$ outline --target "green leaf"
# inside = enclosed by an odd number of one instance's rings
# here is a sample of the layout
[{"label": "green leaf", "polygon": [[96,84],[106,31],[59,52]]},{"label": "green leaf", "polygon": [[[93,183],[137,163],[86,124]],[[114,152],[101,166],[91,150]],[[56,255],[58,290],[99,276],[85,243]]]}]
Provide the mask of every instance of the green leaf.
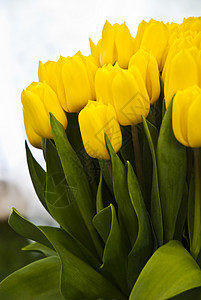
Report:
[{"label": "green leaf", "polygon": [[59,157],[55,147],[50,140],[46,140],[46,153],[47,171],[46,196],[46,202],[49,210],[51,214],[54,218],[61,226],[64,229],[79,241],[87,248],[93,253],[95,249],[89,233],[81,214],[76,200],[76,195],[77,191],[70,187],[69,186],[66,180]]},{"label": "green leaf", "polygon": [[177,141],[174,135],[172,128],[172,100],[163,119],[159,135],[158,143],[157,148],[157,161],[158,165],[159,185],[164,226],[164,241],[166,242],[172,239],[174,235],[176,222],[177,218],[183,195],[184,188],[186,175],[186,148]]},{"label": "green leaf", "polygon": [[46,258],[42,259],[30,264],[19,270],[13,273],[5,279],[0,283],[0,299],[9,300],[20,300],[24,299],[35,300],[62,300],[63,298],[61,294],[59,289],[60,271],[60,261],[58,257],[53,256]]},{"label": "green leaf", "polygon": [[130,197],[138,219],[138,229],[139,227],[137,238],[135,243],[128,257],[128,278],[129,288],[131,289],[133,285],[140,273],[142,269],[152,254],[153,252],[153,239],[152,230],[150,222],[148,213],[145,206],[144,200],[143,200],[139,184],[137,180],[136,176],[130,163],[128,161],[128,186]]},{"label": "green leaf", "polygon": [[39,243],[35,242],[33,242],[22,248],[23,252],[24,251],[39,252],[43,254],[48,257],[49,256],[57,256],[57,253],[53,250]]},{"label": "green leaf", "polygon": [[98,213],[94,216],[93,221],[94,226],[104,242],[105,244],[108,238],[111,226],[111,210],[109,205],[108,207],[107,207],[103,209]]},{"label": "green leaf", "polygon": [[121,126],[122,138],[122,146],[120,150],[120,153],[123,158],[125,164],[128,160],[134,167],[135,165],[135,161],[133,145],[132,138],[131,126]]},{"label": "green leaf", "polygon": [[100,179],[97,192],[96,201],[96,209],[97,213],[103,209],[104,207],[102,196],[102,184],[103,180],[102,175],[102,170],[100,174]]},{"label": "green leaf", "polygon": [[201,287],[197,287],[199,288],[195,288],[182,293],[174,297],[168,299],[175,300],[191,300],[195,299],[196,300],[201,299]]},{"label": "green leaf", "polygon": [[45,194],[44,194],[46,179],[46,173],[43,169],[34,158],[30,151],[28,146],[26,142],[25,143],[25,144],[27,160],[28,167],[31,179],[36,193],[43,206],[44,206],[46,210],[47,208],[45,200]]},{"label": "green leaf", "polygon": [[142,271],[138,279],[135,284],[130,296],[129,300],[139,300],[143,299],[150,300],[165,300],[180,294],[188,290],[201,286],[201,272],[199,267],[195,261],[185,248],[184,248],[180,242],[176,241],[171,241],[166,244],[158,249],[152,256]]},{"label": "green leaf", "polygon": [[[102,272],[107,275],[109,279],[110,277],[112,282],[113,280],[122,291],[124,293],[128,296],[127,278],[126,274],[127,264],[127,257],[125,249],[125,246],[122,239],[121,232],[118,222],[115,209],[113,205],[112,204],[107,208],[109,208],[110,214],[110,222],[111,220],[110,226],[110,230],[107,238],[103,255],[103,264],[101,267]],[[102,225],[106,225],[103,222]]]},{"label": "green leaf", "polygon": [[13,208],[13,211],[8,220],[10,226],[19,234],[26,238],[33,240],[46,246],[50,248],[52,248],[52,246],[48,240],[38,227],[33,224],[22,216],[20,214],[17,210]]},{"label": "green leaf", "polygon": [[163,243],[163,224],[161,207],[161,203],[159,189],[158,174],[156,157],[156,153],[155,153],[157,141],[156,136],[156,134],[153,134],[153,126],[147,121],[143,117],[143,123],[144,129],[149,145],[152,157],[153,163],[153,173],[152,180],[151,201],[151,218],[154,230],[158,243],[160,247]]},{"label": "green leaf", "polygon": [[127,181],[127,173],[126,168],[123,164],[118,156],[115,152],[111,145],[107,135],[105,135],[105,139],[108,150],[111,157],[112,163],[113,186],[115,198],[118,205],[118,213],[123,217],[119,217],[120,222],[123,221],[123,227],[125,227],[127,231],[130,241],[130,242],[132,246],[135,242],[137,236],[138,228],[137,216],[132,205],[128,190]]},{"label": "green leaf", "polygon": [[95,160],[90,157],[86,152],[83,144],[79,126],[78,119],[78,113],[67,113],[68,125],[66,130],[67,134],[67,137],[70,143],[77,155],[80,161],[81,162],[91,188],[94,194],[96,194],[97,189],[95,177],[97,176],[97,170]]},{"label": "green leaf", "polygon": [[75,198],[77,202],[80,212],[94,244],[97,250],[99,257],[103,256],[102,255],[102,249],[100,241],[98,236],[92,224],[92,219],[95,213],[95,202],[92,196],[91,190],[84,172],[83,167],[78,158],[75,152],[71,146],[66,136],[65,131],[63,127],[55,118],[51,113],[50,115],[51,125],[54,139],[56,146],[61,162],[66,179],[68,185],[71,189],[76,191]]},{"label": "green leaf", "polygon": [[105,181],[111,193],[113,194],[113,184],[110,172],[110,161],[106,161],[106,160],[99,159],[99,163],[102,174]]},{"label": "green leaf", "polygon": [[[70,236],[63,237],[56,228],[42,227],[44,232],[52,242],[60,257],[62,265],[61,284],[61,290],[64,298],[70,300],[95,299],[99,298],[116,299],[126,300],[126,298],[111,282],[85,262],[81,256],[80,257],[79,248],[73,248],[73,241],[69,240]],[[71,245],[71,248],[68,246]]]}]

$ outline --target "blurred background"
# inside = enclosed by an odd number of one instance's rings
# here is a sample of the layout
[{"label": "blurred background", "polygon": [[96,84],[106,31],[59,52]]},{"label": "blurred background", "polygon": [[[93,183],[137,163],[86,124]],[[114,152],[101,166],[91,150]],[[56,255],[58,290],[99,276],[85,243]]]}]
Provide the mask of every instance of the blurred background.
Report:
[{"label": "blurred background", "polygon": [[[39,258],[23,254],[19,251],[27,242],[15,234],[7,225],[7,220],[13,206],[23,215],[36,224],[53,224],[53,220],[49,217],[36,197],[33,190],[27,167],[26,160],[24,142],[26,138],[23,122],[21,99],[21,91],[33,81],[37,81],[38,63],[40,59],[43,63],[49,60],[56,60],[61,56],[73,56],[79,49],[85,56],[90,53],[89,36],[96,43],[101,37],[102,28],[106,20],[113,24],[126,22],[133,36],[135,36],[138,25],[143,19],[148,21],[152,18],[166,22],[182,22],[184,17],[201,16],[201,0],[195,0],[139,0],[83,0],[0,0],[0,131],[0,260],[0,279],[29,261]],[[37,160],[44,166],[41,151],[30,147]]]}]

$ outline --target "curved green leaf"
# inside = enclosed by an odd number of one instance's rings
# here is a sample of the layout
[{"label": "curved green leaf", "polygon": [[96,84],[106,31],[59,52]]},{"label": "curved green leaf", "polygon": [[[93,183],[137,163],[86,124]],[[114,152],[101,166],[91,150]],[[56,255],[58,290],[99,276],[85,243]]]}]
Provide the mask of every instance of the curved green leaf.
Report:
[{"label": "curved green leaf", "polygon": [[174,235],[176,222],[177,218],[183,195],[184,188],[186,175],[186,148],[177,141],[174,135],[172,128],[172,100],[165,114],[162,123],[159,135],[158,143],[157,148],[157,158],[159,181],[159,186],[164,226],[164,241],[166,242],[172,239]]},{"label": "curved green leaf", "polygon": [[87,263],[83,259],[80,252],[79,248],[76,248],[71,241],[71,250],[69,247],[69,237],[65,238],[61,236],[61,232],[59,232],[57,228],[43,227],[43,230],[46,235],[53,244],[59,255],[61,260],[62,265],[61,284],[61,290],[63,295],[65,299],[72,300],[93,299],[102,298],[113,299],[126,300],[126,297],[109,281]]},{"label": "curved green leaf", "polygon": [[180,242],[176,241],[171,241],[166,244],[158,249],[152,256],[145,266],[135,284],[130,296],[129,300],[139,300],[143,299],[150,300],[165,300],[180,294],[188,290],[201,286],[201,271],[199,267],[196,262]]},{"label": "curved green leaf", "polygon": [[52,131],[57,150],[59,155],[65,176],[68,185],[71,189],[76,191],[75,198],[77,202],[80,212],[91,237],[100,258],[102,255],[102,247],[98,236],[92,224],[92,220],[95,213],[95,202],[92,196],[91,190],[88,182],[82,165],[75,152],[67,139],[65,131],[62,125],[55,118],[51,113],[50,116]]},{"label": "curved green leaf", "polygon": [[139,184],[136,176],[130,163],[128,161],[128,188],[131,200],[137,216],[138,220],[138,225],[139,229],[136,241],[128,257],[128,283],[131,290],[133,285],[140,273],[142,269],[152,254],[153,252],[153,239],[152,230],[150,222],[148,213],[145,206],[144,200],[143,200]]},{"label": "curved green leaf", "polygon": [[[108,207],[110,211],[110,218],[111,222],[110,225],[110,229],[106,242],[103,255],[103,264],[101,267],[102,272],[103,270],[103,274],[107,274],[109,278],[117,284],[123,292],[124,293],[128,295],[127,278],[126,274],[127,266],[127,257],[125,249],[125,246],[122,239],[121,233],[118,222],[115,209],[113,205],[112,204]],[[105,225],[104,222],[103,225]]]},{"label": "curved green leaf", "polygon": [[118,214],[122,216],[120,217],[119,218],[120,222],[123,221],[123,227],[125,227],[127,231],[130,241],[130,242],[132,246],[135,242],[137,236],[138,228],[137,216],[132,205],[128,190],[127,181],[127,173],[126,168],[123,164],[118,156],[115,152],[111,145],[107,135],[105,135],[105,139],[108,150],[111,157],[112,163],[113,186],[115,198],[118,205]]},{"label": "curved green leaf", "polygon": [[151,201],[151,218],[154,230],[158,243],[160,247],[163,243],[163,223],[162,216],[161,203],[159,189],[158,174],[156,156],[155,150],[156,150],[157,139],[156,138],[152,138],[150,131],[152,125],[143,117],[143,123],[144,129],[149,145],[152,157],[153,163],[153,175],[152,180]]},{"label": "curved green leaf", "polygon": [[38,252],[42,253],[43,254],[48,257],[49,256],[57,256],[57,254],[54,250],[47,247],[39,243],[35,242],[33,242],[22,248],[23,251]]},{"label": "curved green leaf", "polygon": [[45,199],[45,192],[44,194],[46,179],[46,173],[43,169],[38,163],[33,156],[26,142],[25,141],[26,154],[27,158],[27,162],[30,175],[35,191],[38,197],[42,204],[45,208],[47,211],[47,207]]},{"label": "curved green leaf", "polygon": [[7,300],[21,300],[25,299],[34,300],[62,300],[63,298],[61,294],[59,289],[60,273],[60,262],[59,257],[53,256],[46,258],[42,259],[30,264],[23,268],[13,273],[5,279],[0,283],[0,299]]},{"label": "curved green leaf", "polygon": [[29,221],[20,215],[20,214],[17,210],[13,208],[13,211],[9,218],[8,222],[11,227],[19,234],[26,238],[33,240],[46,246],[50,248],[52,248],[52,246],[51,244],[46,237],[41,231],[39,228]]}]

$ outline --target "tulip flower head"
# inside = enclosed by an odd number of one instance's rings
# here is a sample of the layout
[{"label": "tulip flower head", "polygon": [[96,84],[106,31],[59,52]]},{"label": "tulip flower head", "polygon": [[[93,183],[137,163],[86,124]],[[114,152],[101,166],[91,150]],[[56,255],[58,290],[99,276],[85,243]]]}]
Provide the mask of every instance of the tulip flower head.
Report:
[{"label": "tulip flower head", "polygon": [[154,55],[142,49],[139,49],[131,58],[129,62],[129,70],[130,68],[131,70],[132,66],[136,66],[140,72],[145,83],[150,100],[151,104],[155,103],[158,99],[160,95],[160,87],[159,72],[158,65],[156,59]]},{"label": "tulip flower head", "polygon": [[135,50],[135,44],[134,39],[131,35],[129,30],[125,23],[121,24],[122,25],[117,24],[111,25],[107,20],[103,28],[102,34],[102,38],[95,47],[94,43],[90,39],[91,52],[100,66],[111,63],[112,65],[117,60],[121,68],[128,68],[128,63]]},{"label": "tulip flower head", "polygon": [[189,87],[182,91],[178,91],[175,96],[173,100],[172,117],[172,121],[173,131],[176,138],[179,142],[185,146],[192,147],[201,147],[201,136],[200,132],[201,124],[201,109],[200,111],[201,103],[201,89],[196,85]]},{"label": "tulip flower head", "polygon": [[98,68],[95,62],[95,60],[91,55],[87,57],[84,56],[79,52],[72,57],[62,57],[56,62],[48,62],[43,65],[41,62],[39,65],[39,77],[40,81],[44,80],[49,83],[53,90],[55,91],[64,110],[68,112],[79,112],[87,103],[89,99],[95,100],[95,95],[94,80],[95,74]]},{"label": "tulip flower head", "polygon": [[23,91],[21,95],[21,99],[23,106],[23,111],[26,131],[29,140],[34,146],[37,145],[39,146],[39,137],[48,138],[52,139],[52,133],[50,123],[50,118],[49,113],[51,112],[62,125],[66,128],[67,126],[67,121],[66,116],[60,104],[56,94],[50,86],[46,82],[40,83],[34,82]]},{"label": "tulip flower head", "polygon": [[111,104],[106,105],[101,102],[93,101],[89,101],[87,105],[83,108],[79,114],[79,124],[82,138],[85,149],[89,156],[94,158],[105,159],[110,159],[105,143],[104,133],[106,133],[110,141],[113,148],[117,153],[120,148],[122,143],[122,137],[120,127],[116,115],[114,108]]}]

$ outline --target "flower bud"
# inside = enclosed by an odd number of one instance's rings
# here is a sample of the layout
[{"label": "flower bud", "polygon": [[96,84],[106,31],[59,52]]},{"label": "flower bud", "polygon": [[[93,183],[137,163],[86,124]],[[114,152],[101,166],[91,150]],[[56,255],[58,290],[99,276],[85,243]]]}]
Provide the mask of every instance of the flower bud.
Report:
[{"label": "flower bud", "polygon": [[122,142],[122,137],[120,128],[119,124],[117,120],[115,111],[112,105],[108,104],[108,105],[103,104],[102,102],[92,101],[89,100],[88,104],[83,108],[79,114],[79,124],[82,138],[84,146],[88,155],[94,158],[105,159],[110,159],[105,143],[104,133],[106,133],[115,152],[118,152],[121,146]]},{"label": "flower bud", "polygon": [[60,123],[66,128],[67,126],[67,121],[66,116],[63,110],[60,105],[59,101],[56,94],[50,86],[46,82],[40,83],[34,82],[23,91],[21,95],[21,99],[23,106],[23,110],[25,118],[25,124],[29,139],[37,139],[33,135],[32,131],[36,133],[38,136],[51,139],[52,137],[52,133],[50,123],[50,118],[49,113],[51,112]]},{"label": "flower bud", "polygon": [[87,103],[89,99],[95,100],[95,95],[94,80],[95,74],[98,68],[95,62],[95,60],[91,55],[87,57],[83,56],[79,51],[77,54],[72,57],[62,57],[56,62],[48,62],[45,64],[39,63],[39,78],[42,82],[44,80],[49,83],[53,90],[56,92],[62,107],[65,111],[72,112],[79,112]]},{"label": "flower bud", "polygon": [[28,119],[27,118],[26,113],[23,108],[23,113],[25,129],[28,139],[31,145],[37,148],[42,148],[42,144],[41,137],[37,134],[36,133],[32,127]]},{"label": "flower bud", "polygon": [[163,67],[163,56],[166,50],[166,48],[168,44],[168,30],[166,26],[163,22],[155,21],[156,20],[151,20],[147,23],[143,21],[141,26],[140,24],[139,27],[139,33],[137,33],[136,39],[136,43],[138,47],[150,52],[155,56],[158,63],[159,69],[161,71]]},{"label": "flower bud", "polygon": [[191,147],[201,147],[201,136],[200,132],[201,124],[201,116],[200,112],[201,98],[201,89],[196,85],[189,87],[182,91],[178,91],[175,96],[173,100],[172,117],[172,121],[173,131],[176,138],[179,142],[186,146]]},{"label": "flower bud", "polygon": [[139,49],[131,58],[129,64],[129,70],[130,68],[131,70],[132,66],[136,66],[140,72],[144,81],[150,100],[151,104],[152,104],[157,101],[160,95],[160,86],[159,71],[157,62],[155,57],[150,53],[142,49]]},{"label": "flower bud", "polygon": [[101,68],[98,69],[96,73],[95,80],[96,99],[97,101],[101,101],[105,104],[111,103],[110,104],[114,105],[113,101],[112,90],[112,82],[117,73],[120,69],[120,68],[117,62],[114,67],[112,64],[105,65]]},{"label": "flower bud", "polygon": [[116,110],[118,122],[122,125],[134,125],[142,122],[142,116],[146,118],[149,112],[150,106],[150,102],[148,94],[142,76],[137,68],[133,65],[132,70],[120,70],[116,75],[113,80],[112,85],[112,92],[115,110]]},{"label": "flower bud", "polygon": [[200,51],[196,47],[192,47],[194,48],[185,49],[178,52],[173,58],[170,62],[169,66],[166,70],[164,85],[164,90],[166,107],[168,106],[173,96],[177,90],[183,90],[188,87],[196,84],[199,85],[200,83],[200,72],[201,68],[200,57]]},{"label": "flower bud", "polygon": [[90,39],[91,52],[97,61],[99,56],[99,63],[101,67],[105,64],[113,64],[117,60],[121,68],[128,68],[128,63],[135,50],[135,40],[131,35],[129,30],[125,23],[120,25],[118,24],[111,25],[107,20],[103,28],[102,35],[102,39],[98,43],[96,47]]}]

